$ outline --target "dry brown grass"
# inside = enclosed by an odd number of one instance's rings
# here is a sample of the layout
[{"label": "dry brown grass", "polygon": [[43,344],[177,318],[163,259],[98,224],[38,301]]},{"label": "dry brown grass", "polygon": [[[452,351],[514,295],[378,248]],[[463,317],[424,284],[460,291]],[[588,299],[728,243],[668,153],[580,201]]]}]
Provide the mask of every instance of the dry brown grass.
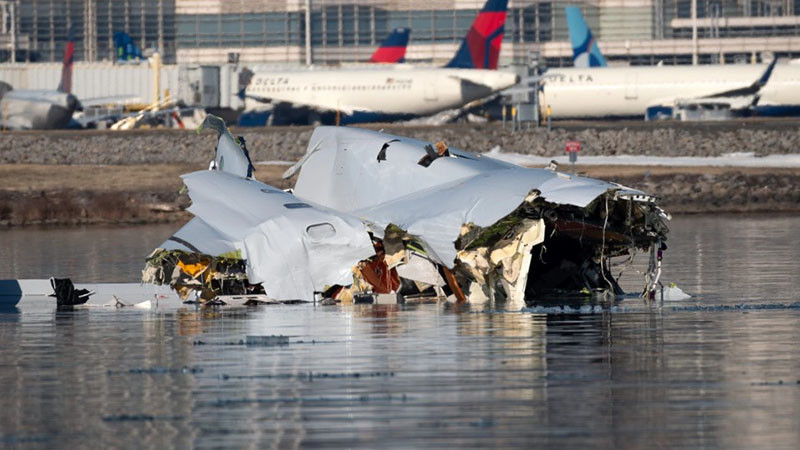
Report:
[{"label": "dry brown grass", "polygon": [[[188,195],[179,195],[182,182],[179,175],[206,168],[199,165],[165,164],[161,165],[101,166],[44,165],[0,165],[0,225],[126,223],[150,223],[184,220],[191,216],[183,210],[189,205]],[[766,211],[796,211],[800,202],[800,169],[696,167],[584,166],[578,166],[577,171],[593,177],[615,181],[662,196],[664,207],[673,212]],[[291,187],[296,180],[281,180],[280,176],[288,167],[281,166],[257,166],[256,176],[259,180],[280,188]]]}]

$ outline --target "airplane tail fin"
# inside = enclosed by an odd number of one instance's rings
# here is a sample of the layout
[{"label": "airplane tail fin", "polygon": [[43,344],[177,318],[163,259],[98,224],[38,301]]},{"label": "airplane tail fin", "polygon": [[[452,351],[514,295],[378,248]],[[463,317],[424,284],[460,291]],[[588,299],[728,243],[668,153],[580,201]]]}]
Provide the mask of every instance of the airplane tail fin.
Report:
[{"label": "airplane tail fin", "polygon": [[388,36],[372,55],[369,62],[374,63],[401,63],[405,61],[405,55],[410,33],[410,28],[396,28]]},{"label": "airplane tail fin", "polygon": [[488,0],[483,8],[478,14],[466,36],[462,41],[454,57],[445,67],[452,68],[497,69],[507,11],[508,0]]},{"label": "airplane tail fin", "polygon": [[114,32],[114,43],[116,51],[116,57],[118,61],[142,60],[142,55],[141,50],[137,47],[128,33],[122,32]]},{"label": "airplane tail fin", "polygon": [[238,89],[235,95],[243,101],[247,98],[247,90],[254,76],[255,75],[253,71],[246,67],[243,67],[238,76]]},{"label": "airplane tail fin", "polygon": [[73,64],[74,60],[74,51],[75,47],[74,42],[74,28],[69,30],[68,35],[68,40],[65,49],[63,62],[61,79],[58,87],[58,91],[66,93],[71,93]]},{"label": "airplane tail fin", "polygon": [[575,67],[606,67],[606,61],[599,49],[596,41],[593,37],[591,32],[585,20],[580,8],[576,6],[569,6],[565,8],[567,22],[571,45],[573,50]]},{"label": "airplane tail fin", "polygon": [[218,142],[215,151],[215,157],[212,167],[216,170],[226,172],[244,178],[251,178],[254,171],[254,167],[251,160],[243,138],[236,138],[228,129],[224,120],[211,114],[207,114],[205,118],[197,130],[198,133],[206,129],[210,129],[218,132]]}]

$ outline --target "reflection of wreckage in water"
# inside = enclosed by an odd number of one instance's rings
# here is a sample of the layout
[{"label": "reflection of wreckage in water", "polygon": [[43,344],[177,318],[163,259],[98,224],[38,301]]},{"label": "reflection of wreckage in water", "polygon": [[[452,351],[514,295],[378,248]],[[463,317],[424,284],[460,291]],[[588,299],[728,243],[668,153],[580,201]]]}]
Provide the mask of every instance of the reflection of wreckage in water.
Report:
[{"label": "reflection of wreckage in water", "polygon": [[573,295],[595,291],[622,293],[608,266],[610,258],[632,254],[638,249],[651,251],[651,268],[644,292],[656,288],[660,251],[667,234],[666,215],[645,193],[590,178],[574,177],[549,169],[528,169],[466,152],[373,131],[342,127],[320,127],[313,133],[306,155],[283,176],[288,178],[300,172],[294,190],[286,192],[252,179],[252,165],[244,145],[228,132],[221,120],[210,115],[203,125],[220,133],[212,169],[182,176],[193,203],[189,210],[196,216],[150,256],[144,272],[144,282],[169,283],[185,297],[191,294],[206,301],[225,294],[261,294],[280,300],[322,297],[348,301],[370,295],[390,293],[406,298],[451,296],[458,301],[491,299],[515,301],[555,295]]}]

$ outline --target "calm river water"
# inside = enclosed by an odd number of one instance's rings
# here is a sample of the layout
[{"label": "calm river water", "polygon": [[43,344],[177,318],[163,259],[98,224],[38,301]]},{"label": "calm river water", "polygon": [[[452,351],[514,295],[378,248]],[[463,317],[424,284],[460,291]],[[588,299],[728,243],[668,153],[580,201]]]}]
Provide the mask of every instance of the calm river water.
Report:
[{"label": "calm river water", "polygon": [[[722,216],[682,216],[673,220],[663,279],[696,296],[688,301],[646,304],[634,297],[584,314],[565,314],[555,305],[524,311],[493,311],[477,307],[460,310],[436,305],[323,307],[310,305],[171,311],[96,308],[63,313],[48,309],[0,311],[0,446],[24,448],[183,447],[350,447],[703,448],[800,448],[800,216]],[[138,281],[142,258],[178,226],[0,231],[0,279],[68,276],[81,281]],[[280,345],[244,345],[247,336],[284,335],[289,341]],[[637,290],[636,265],[626,273],[625,286]]]}]

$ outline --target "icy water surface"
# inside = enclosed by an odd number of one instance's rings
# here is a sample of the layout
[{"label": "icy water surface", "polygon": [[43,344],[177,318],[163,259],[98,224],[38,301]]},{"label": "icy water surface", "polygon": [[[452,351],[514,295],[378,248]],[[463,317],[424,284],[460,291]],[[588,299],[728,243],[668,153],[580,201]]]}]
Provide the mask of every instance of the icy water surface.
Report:
[{"label": "icy water surface", "polygon": [[[435,305],[324,307],[305,305],[211,310],[146,311],[98,309],[56,313],[52,308],[14,309],[0,313],[0,446],[24,448],[109,447],[379,447],[676,448],[799,448],[800,440],[800,216],[699,216],[674,219],[664,277],[700,297],[687,301],[648,305],[626,298],[611,310],[587,314],[548,314],[449,308]],[[15,230],[0,232],[0,252],[5,256],[0,278],[66,275],[88,281],[136,281],[142,260],[129,261],[130,254],[144,255],[177,227],[168,226],[121,229]],[[247,336],[286,335],[288,342],[247,345]],[[626,285],[636,287],[639,281],[628,276]]]}]

